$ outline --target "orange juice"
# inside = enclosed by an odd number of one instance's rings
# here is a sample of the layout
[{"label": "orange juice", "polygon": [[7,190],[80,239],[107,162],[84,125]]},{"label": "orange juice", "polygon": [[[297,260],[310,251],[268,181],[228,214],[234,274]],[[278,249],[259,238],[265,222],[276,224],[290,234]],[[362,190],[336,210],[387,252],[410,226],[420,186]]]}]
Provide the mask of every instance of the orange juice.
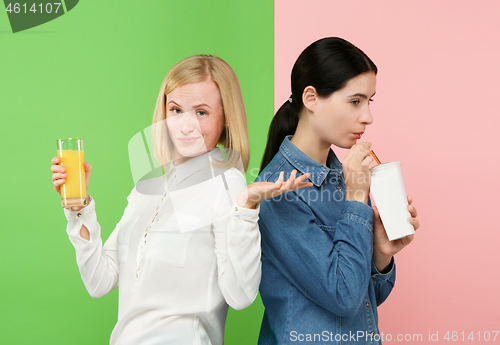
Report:
[{"label": "orange juice", "polygon": [[65,183],[61,187],[61,196],[63,203],[63,207],[66,207],[78,205],[86,205],[86,186],[84,164],[84,150],[57,150],[57,154],[61,159],[60,165],[65,166],[67,175]]}]

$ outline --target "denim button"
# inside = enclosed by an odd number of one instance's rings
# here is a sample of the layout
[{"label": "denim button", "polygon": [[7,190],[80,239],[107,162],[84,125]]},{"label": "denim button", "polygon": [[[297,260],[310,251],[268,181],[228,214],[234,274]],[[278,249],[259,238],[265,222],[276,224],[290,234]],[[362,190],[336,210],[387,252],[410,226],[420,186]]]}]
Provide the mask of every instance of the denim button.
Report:
[{"label": "denim button", "polygon": [[378,278],[375,276],[372,277],[373,280],[377,280]]},{"label": "denim button", "polygon": [[338,185],[337,188],[340,192],[342,190],[342,186]]},{"label": "denim button", "polygon": [[79,213],[78,212],[77,217],[81,217],[82,215],[83,214]]},{"label": "denim button", "polygon": [[238,207],[234,207],[234,211],[238,211]]},{"label": "denim button", "polygon": [[372,331],[370,334],[372,338],[373,338],[375,334],[376,333]]},{"label": "denim button", "polygon": [[370,306],[370,303],[368,301],[366,304],[367,308],[371,307]]}]

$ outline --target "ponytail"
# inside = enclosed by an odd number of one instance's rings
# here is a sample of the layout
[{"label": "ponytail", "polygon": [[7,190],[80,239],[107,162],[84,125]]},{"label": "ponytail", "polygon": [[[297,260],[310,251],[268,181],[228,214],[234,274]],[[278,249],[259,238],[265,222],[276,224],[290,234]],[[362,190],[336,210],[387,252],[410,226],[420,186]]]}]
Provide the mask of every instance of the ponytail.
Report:
[{"label": "ponytail", "polygon": [[278,151],[282,142],[287,135],[292,135],[295,133],[299,119],[296,111],[292,103],[292,96],[280,108],[275,115],[272,121],[269,129],[267,143],[261,165],[260,171],[262,171],[270,162]]},{"label": "ponytail", "polygon": [[304,89],[308,86],[312,86],[316,89],[318,96],[324,98],[328,97],[334,92],[343,88],[350,79],[367,72],[377,73],[377,67],[364,52],[346,40],[336,37],[326,37],[311,44],[301,53],[293,67],[291,75],[291,87],[292,95],[288,101],[284,103],[273,118],[269,131],[267,144],[261,165],[261,171],[268,165],[278,151],[282,142],[287,135],[293,135],[296,131],[300,114],[303,108],[302,96]]}]

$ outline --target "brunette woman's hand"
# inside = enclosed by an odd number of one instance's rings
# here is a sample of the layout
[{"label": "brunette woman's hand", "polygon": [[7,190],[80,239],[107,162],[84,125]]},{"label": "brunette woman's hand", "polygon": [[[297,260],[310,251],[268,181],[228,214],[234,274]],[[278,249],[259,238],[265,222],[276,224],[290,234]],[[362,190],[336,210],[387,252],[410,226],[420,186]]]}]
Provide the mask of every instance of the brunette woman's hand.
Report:
[{"label": "brunette woman's hand", "polygon": [[353,145],[342,162],[345,184],[346,200],[356,200],[368,204],[368,198],[370,186],[370,175],[369,166],[373,160],[370,155],[370,151],[371,144],[367,142],[364,142]]},{"label": "brunette woman's hand", "polygon": [[284,181],[284,171],[281,172],[277,181],[275,182],[258,182],[248,185],[239,195],[237,199],[237,205],[247,208],[255,209],[260,201],[266,200],[266,199],[278,196],[286,192],[312,186],[312,182],[303,182],[310,176],[309,172],[298,177],[296,177],[297,170],[293,170],[290,175],[287,181]]},{"label": "brunette woman's hand", "polygon": [[[52,178],[54,188],[57,193],[61,194],[60,188],[66,181],[67,174],[66,171],[66,167],[60,165],[60,158],[56,156],[51,161],[52,164],[51,169],[53,173]],[[89,163],[85,162],[84,164],[86,184],[87,190],[87,195],[89,199],[86,201],[90,202],[91,198],[88,192],[89,179],[90,177],[92,167]],[[71,210],[78,211],[84,207],[71,207]]]},{"label": "brunette woman's hand", "polygon": [[[375,213],[374,217],[373,240],[373,261],[376,267],[381,273],[385,273],[384,271],[390,263],[393,256],[409,244],[414,238],[413,234],[397,240],[389,241],[388,237],[376,206],[373,207]],[[412,196],[407,196],[409,206],[408,207],[411,216],[409,219],[410,224],[414,227],[415,232],[420,226],[417,216],[417,210],[412,204]]]}]

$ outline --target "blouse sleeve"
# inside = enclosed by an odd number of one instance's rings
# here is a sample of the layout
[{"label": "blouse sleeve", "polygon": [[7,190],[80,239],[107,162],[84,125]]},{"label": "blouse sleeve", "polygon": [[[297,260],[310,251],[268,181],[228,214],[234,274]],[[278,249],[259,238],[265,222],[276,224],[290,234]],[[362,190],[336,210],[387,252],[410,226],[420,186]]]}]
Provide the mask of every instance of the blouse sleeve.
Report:
[{"label": "blouse sleeve", "polygon": [[216,215],[213,227],[215,239],[215,252],[217,257],[218,275],[218,284],[226,301],[233,309],[240,310],[246,308],[253,302],[257,295],[261,276],[261,263],[260,234],[258,226],[259,205],[255,210],[236,206],[236,199],[241,191],[247,186],[244,177],[239,171],[233,169],[224,173],[224,184],[226,189],[220,193],[216,205]]},{"label": "blouse sleeve", "polygon": [[[100,226],[97,220],[95,209],[95,202],[93,197],[88,206],[78,211],[72,211],[64,208],[64,212],[68,222],[67,227],[67,233],[71,242],[75,248],[77,264],[80,272],[81,277],[88,292],[94,298],[99,298],[105,295],[118,286],[117,236],[120,229],[120,224],[119,222],[104,245],[102,245],[101,232]],[[83,239],[80,235],[80,230],[83,224],[90,232],[90,240]]]}]

